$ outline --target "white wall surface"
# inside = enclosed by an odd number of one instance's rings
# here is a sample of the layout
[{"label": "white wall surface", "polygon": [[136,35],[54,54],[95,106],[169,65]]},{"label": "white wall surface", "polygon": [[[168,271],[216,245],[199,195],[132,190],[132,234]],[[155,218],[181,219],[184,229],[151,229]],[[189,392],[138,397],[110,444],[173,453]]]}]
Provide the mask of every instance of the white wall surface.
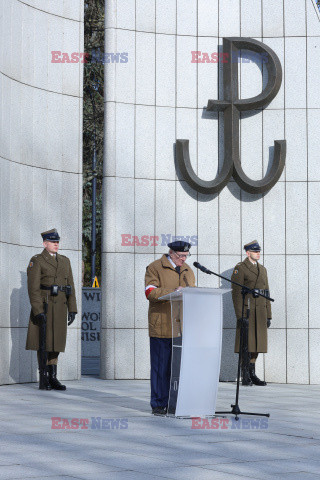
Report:
[{"label": "white wall surface", "polygon": [[[0,346],[0,384],[36,381],[37,375],[36,352],[26,351],[25,345],[30,306],[27,291],[27,279],[26,270],[31,256],[42,251],[41,231],[56,227],[61,237],[61,252],[70,258],[74,273],[78,304],[81,310],[82,177],[82,64],[51,64],[51,51],[83,52],[83,0],[58,0],[38,1],[0,0],[0,264]],[[78,320],[68,331],[66,353],[61,354],[58,371],[62,379],[77,379],[80,374],[80,314]]]},{"label": "white wall surface", "polygon": [[[271,293],[275,298],[272,325],[269,331],[269,354],[258,356],[258,374],[271,382],[320,383],[318,338],[320,325],[318,312],[320,252],[318,209],[320,198],[319,149],[320,99],[320,22],[312,0],[298,0],[293,3],[282,0],[262,1],[237,0],[209,1],[203,0],[106,0],[106,51],[128,52],[128,63],[105,65],[106,85],[105,91],[106,137],[104,182],[103,298],[102,315],[102,377],[107,378],[149,378],[149,348],[147,326],[148,303],[144,295],[145,266],[168,250],[162,246],[121,246],[121,234],[142,235],[198,235],[198,247],[192,247],[192,261],[197,260],[215,271],[230,276],[234,265],[243,257],[242,245],[257,238],[263,247],[262,263],[268,268]],[[256,38],[272,48],[279,56],[283,69],[283,83],[277,96],[264,110],[242,114],[240,135],[242,164],[246,174],[255,179],[262,178],[272,157],[274,140],[287,139],[286,167],[278,183],[264,196],[244,193],[233,180],[218,196],[206,197],[196,193],[177,178],[174,162],[174,145],[177,138],[189,138],[192,164],[200,177],[207,180],[214,178],[223,159],[222,133],[217,114],[206,114],[207,99],[222,98],[221,71],[218,64],[191,63],[191,51],[218,52],[225,36],[246,36]],[[225,301],[223,347],[221,380],[235,380],[237,356],[233,354],[235,318],[230,295]],[[240,67],[240,96],[246,98],[257,95],[262,87],[262,75],[258,64],[242,63]],[[199,286],[220,287],[217,280],[196,272]]]}]

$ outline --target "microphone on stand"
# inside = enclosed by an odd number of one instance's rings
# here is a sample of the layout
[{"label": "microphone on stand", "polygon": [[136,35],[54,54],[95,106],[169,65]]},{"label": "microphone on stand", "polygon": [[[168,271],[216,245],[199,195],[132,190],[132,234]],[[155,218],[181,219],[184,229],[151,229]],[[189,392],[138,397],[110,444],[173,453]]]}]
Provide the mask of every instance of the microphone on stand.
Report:
[{"label": "microphone on stand", "polygon": [[201,270],[203,272],[207,274],[211,274],[211,271],[209,270],[208,269],[197,262],[194,262],[193,264],[196,268]]}]

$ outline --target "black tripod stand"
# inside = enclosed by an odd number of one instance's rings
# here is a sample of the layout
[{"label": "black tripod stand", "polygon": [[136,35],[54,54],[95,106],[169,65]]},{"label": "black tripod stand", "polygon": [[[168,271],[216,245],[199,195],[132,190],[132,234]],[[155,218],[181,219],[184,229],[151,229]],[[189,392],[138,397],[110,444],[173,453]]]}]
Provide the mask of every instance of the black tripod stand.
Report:
[{"label": "black tripod stand", "polygon": [[[263,294],[257,289],[250,289],[243,285],[233,281],[223,276],[209,270],[197,262],[194,262],[194,266],[202,271],[207,274],[212,274],[227,281],[240,287],[241,287],[242,303],[242,315],[240,329],[240,342],[238,364],[237,376],[236,397],[235,404],[230,406],[232,407],[231,411],[220,411],[215,413],[220,414],[231,414],[235,415],[235,420],[238,420],[238,416],[242,414],[245,415],[251,415],[264,416],[268,417],[271,415],[269,413],[265,414],[249,412],[241,412],[239,405],[239,395],[240,375],[245,338],[245,329],[248,329],[245,325],[249,316],[249,310],[245,318],[245,311],[244,313],[245,305],[245,299],[247,294],[252,294],[254,298],[261,296],[273,302],[275,300]],[[247,341],[246,344],[247,347]]]}]

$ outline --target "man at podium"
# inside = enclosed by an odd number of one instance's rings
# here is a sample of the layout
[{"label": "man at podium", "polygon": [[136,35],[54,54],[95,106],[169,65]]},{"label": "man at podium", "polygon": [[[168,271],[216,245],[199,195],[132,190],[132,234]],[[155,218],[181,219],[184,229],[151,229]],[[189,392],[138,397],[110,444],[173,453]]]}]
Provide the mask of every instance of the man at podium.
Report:
[{"label": "man at podium", "polygon": [[[261,296],[254,298],[251,294],[247,297],[250,303],[250,313],[248,325],[248,352],[250,352],[249,378],[242,378],[242,385],[252,385],[265,386],[266,383],[258,378],[255,373],[255,363],[259,353],[267,353],[267,329],[271,324],[271,304],[269,300]],[[267,271],[265,267],[259,264],[260,254],[261,248],[257,240],[255,240],[243,246],[247,256],[244,261],[237,264],[234,269],[231,280],[253,289],[257,289],[261,293],[269,297],[269,289]],[[232,284],[232,295],[234,307],[237,319],[237,326],[235,348],[235,352],[239,354],[240,332],[240,328],[242,312],[242,302],[241,287]],[[247,311],[248,306],[246,303],[245,312]]]},{"label": "man at podium", "polygon": [[171,360],[172,344],[172,334],[171,311],[170,302],[158,300],[158,298],[184,287],[195,287],[195,277],[191,268],[185,263],[190,254],[191,244],[183,241],[176,241],[168,244],[169,250],[168,254],[164,255],[159,259],[153,262],[146,268],[145,281],[145,294],[149,302],[148,322],[149,326],[151,370],[151,401],[152,413],[156,415],[165,415],[167,411],[170,385]]}]

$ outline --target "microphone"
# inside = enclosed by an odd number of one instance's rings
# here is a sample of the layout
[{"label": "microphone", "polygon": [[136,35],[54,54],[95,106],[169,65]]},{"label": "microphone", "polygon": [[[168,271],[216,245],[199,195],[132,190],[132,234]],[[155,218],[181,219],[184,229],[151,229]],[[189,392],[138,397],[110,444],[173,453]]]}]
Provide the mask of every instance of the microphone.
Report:
[{"label": "microphone", "polygon": [[201,270],[203,272],[207,274],[211,274],[211,271],[209,270],[208,269],[197,262],[194,262],[193,264],[196,268]]}]

